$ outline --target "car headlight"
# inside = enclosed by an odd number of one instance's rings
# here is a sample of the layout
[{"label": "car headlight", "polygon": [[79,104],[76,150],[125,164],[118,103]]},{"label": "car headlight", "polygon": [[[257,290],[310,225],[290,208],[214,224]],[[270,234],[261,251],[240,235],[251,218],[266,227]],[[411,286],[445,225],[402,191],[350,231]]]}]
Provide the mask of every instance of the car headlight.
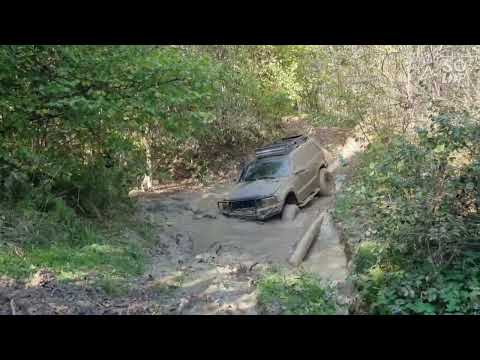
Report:
[{"label": "car headlight", "polygon": [[228,208],[228,202],[224,201],[222,201],[218,203],[218,208],[221,210],[227,210]]},{"label": "car headlight", "polygon": [[278,204],[278,200],[276,196],[271,196],[269,197],[264,198],[260,200],[259,200],[261,208],[262,207],[272,206]]}]

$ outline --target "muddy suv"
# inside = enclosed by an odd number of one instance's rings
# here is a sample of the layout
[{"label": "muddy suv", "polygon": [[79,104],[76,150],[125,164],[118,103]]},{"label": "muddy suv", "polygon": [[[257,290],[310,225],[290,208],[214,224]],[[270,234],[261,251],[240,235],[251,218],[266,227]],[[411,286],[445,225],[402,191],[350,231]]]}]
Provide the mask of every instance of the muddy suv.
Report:
[{"label": "muddy suv", "polygon": [[284,220],[292,220],[298,212],[299,208],[309,203],[317,194],[324,195],[329,195],[334,192],[335,183],[332,175],[327,169],[328,165],[322,148],[314,138],[301,135],[282,139],[271,145],[256,150],[256,159],[243,168],[239,177],[238,182],[223,201],[218,202],[219,210],[225,215],[264,220],[281,213]]}]

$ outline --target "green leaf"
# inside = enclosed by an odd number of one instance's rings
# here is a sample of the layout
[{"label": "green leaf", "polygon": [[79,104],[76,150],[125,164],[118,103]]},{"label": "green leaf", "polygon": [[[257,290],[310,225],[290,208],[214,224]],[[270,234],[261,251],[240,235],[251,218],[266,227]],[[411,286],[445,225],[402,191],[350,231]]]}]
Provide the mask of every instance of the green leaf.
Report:
[{"label": "green leaf", "polygon": [[445,150],[445,145],[443,144],[436,146],[433,151],[436,153],[443,153]]}]

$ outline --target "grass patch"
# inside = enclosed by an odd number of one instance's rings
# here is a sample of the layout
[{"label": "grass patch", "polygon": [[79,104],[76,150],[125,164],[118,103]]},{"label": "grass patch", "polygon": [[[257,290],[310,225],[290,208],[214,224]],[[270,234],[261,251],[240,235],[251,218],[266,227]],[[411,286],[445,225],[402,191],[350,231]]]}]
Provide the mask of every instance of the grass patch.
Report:
[{"label": "grass patch", "polygon": [[119,283],[129,277],[141,275],[144,271],[146,259],[145,249],[153,245],[152,228],[147,224],[139,224],[131,220],[131,214],[125,213],[101,222],[81,217],[71,212],[66,212],[62,204],[54,211],[45,213],[26,208],[0,209],[0,273],[18,279],[26,279],[41,268],[46,268],[54,272],[60,281],[73,281],[81,279],[91,272],[97,273],[99,285],[108,293],[113,294],[121,287]]},{"label": "grass patch", "polygon": [[280,314],[293,315],[328,315],[335,314],[336,308],[334,302],[334,297],[332,289],[322,285],[320,279],[309,273],[301,272],[291,274],[276,271],[265,274],[259,281],[258,284],[260,306],[268,313],[274,308],[280,309]]},{"label": "grass patch", "polygon": [[26,278],[41,268],[47,268],[58,274],[60,280],[75,280],[81,278],[87,272],[92,271],[122,276],[133,275],[139,275],[143,272],[144,266],[144,255],[142,249],[137,246],[126,246],[123,244],[92,244],[81,247],[77,247],[64,245],[58,246],[53,245],[46,247],[36,247],[24,248],[21,255],[17,254],[15,250],[5,246],[0,247],[0,273],[19,279]]},{"label": "grass patch", "polygon": [[124,295],[128,293],[128,286],[124,283],[124,278],[105,274],[96,280],[96,285],[102,289],[108,295],[112,297],[118,297]]}]

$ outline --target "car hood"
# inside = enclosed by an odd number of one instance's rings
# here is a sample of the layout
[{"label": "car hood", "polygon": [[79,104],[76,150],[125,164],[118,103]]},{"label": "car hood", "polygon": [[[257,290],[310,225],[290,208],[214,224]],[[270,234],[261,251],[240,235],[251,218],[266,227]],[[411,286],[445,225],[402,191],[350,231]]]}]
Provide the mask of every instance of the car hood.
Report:
[{"label": "car hood", "polygon": [[274,194],[280,187],[283,184],[288,180],[286,179],[264,179],[250,182],[242,182],[235,185],[226,198],[226,200],[242,200],[258,198],[266,197]]}]

